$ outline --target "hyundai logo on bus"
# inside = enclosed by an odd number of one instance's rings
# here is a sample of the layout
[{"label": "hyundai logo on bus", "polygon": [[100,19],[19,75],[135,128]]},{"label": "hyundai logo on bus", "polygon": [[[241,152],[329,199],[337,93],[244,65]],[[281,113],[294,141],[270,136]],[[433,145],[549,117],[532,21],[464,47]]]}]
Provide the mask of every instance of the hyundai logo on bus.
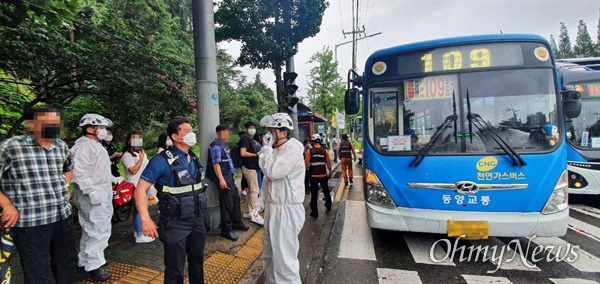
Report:
[{"label": "hyundai logo on bus", "polygon": [[465,181],[460,181],[455,184],[454,188],[457,193],[467,195],[473,194],[478,192],[480,188],[479,187],[475,182]]}]

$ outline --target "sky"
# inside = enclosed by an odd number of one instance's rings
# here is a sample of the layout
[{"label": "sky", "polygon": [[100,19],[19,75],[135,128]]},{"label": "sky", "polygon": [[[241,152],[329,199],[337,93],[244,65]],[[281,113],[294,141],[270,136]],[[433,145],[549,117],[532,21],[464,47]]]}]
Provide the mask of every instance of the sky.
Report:
[{"label": "sky", "polygon": [[[592,39],[596,41],[600,4],[600,0],[530,0],[526,1],[510,0],[370,0],[359,0],[359,27],[364,26],[367,36],[380,32],[382,34],[357,41],[357,73],[362,74],[366,60],[369,55],[380,49],[420,41],[458,36],[503,33],[528,33],[537,34],[549,39],[553,34],[558,44],[561,21],[566,24],[573,45],[575,42],[579,20],[584,20]],[[333,50],[335,45],[351,40],[351,35],[343,36],[342,31],[352,31],[352,12],[353,0],[329,0],[329,6],[325,12],[319,33],[314,37],[305,39],[298,47],[299,52],[294,56],[295,71],[299,75],[295,82],[299,87],[297,95],[302,97],[307,95],[309,69],[315,66],[308,63],[310,56],[328,46]],[[338,71],[344,82],[348,71],[352,66],[352,43],[337,47]],[[247,67],[239,67],[251,81],[259,71],[263,80],[271,89],[275,90],[275,77],[271,69],[260,70]],[[240,54],[241,42],[219,43],[219,46],[236,58]]]}]

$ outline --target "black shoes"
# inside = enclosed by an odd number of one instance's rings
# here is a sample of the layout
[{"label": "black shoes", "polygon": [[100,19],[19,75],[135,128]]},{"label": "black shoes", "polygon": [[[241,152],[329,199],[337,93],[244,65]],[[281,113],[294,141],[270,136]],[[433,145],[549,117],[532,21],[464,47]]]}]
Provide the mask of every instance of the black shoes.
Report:
[{"label": "black shoes", "polygon": [[242,225],[235,225],[231,228],[234,230],[241,231],[248,231],[249,229],[249,227],[244,225],[245,224],[240,224]]},{"label": "black shoes", "polygon": [[90,277],[96,281],[106,281],[110,279],[111,278],[111,274],[107,272],[101,267],[97,269],[87,272]]},{"label": "black shoes", "polygon": [[330,212],[331,211],[331,207],[333,206],[329,205],[331,206],[326,206],[327,212]]},{"label": "black shoes", "polygon": [[353,184],[353,180],[354,179],[350,178],[349,179],[350,184]]},{"label": "black shoes", "polygon": [[238,238],[233,232],[230,232],[226,233],[221,233],[221,236],[232,241],[237,241],[238,239]]},{"label": "black shoes", "polygon": [[318,212],[312,212],[311,211],[310,216],[314,218],[318,218]]},{"label": "black shoes", "polygon": [[345,186],[348,186],[348,182],[345,182]]}]

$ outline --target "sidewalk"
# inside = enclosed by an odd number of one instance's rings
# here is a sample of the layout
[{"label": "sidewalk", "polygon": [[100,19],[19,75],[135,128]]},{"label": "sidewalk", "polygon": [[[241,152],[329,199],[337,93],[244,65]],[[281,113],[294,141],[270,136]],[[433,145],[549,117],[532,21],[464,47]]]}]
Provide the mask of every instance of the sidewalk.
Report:
[{"label": "sidewalk", "polygon": [[[262,237],[265,230],[260,226],[244,218],[245,224],[251,228],[246,232],[235,231],[239,238],[236,242],[220,237],[218,229],[206,233],[204,255],[205,283],[259,283],[262,272],[262,262],[259,257],[262,252]],[[108,247],[105,251],[105,256],[108,262],[105,268],[112,274],[112,280],[102,283],[163,283],[164,264],[163,259],[163,245],[159,240],[146,244],[136,244],[133,235],[133,223],[131,218],[127,221],[113,224],[111,236]],[[320,219],[314,219],[308,216],[310,209],[307,208],[311,195],[307,195],[303,204],[307,210],[305,228],[301,234],[301,240],[307,230],[316,230],[320,232],[316,227],[321,226],[329,218],[327,213]],[[12,274],[12,283],[23,283],[22,272],[18,256],[16,253],[11,260]],[[88,280],[87,275],[83,270],[79,268],[76,278],[79,283],[97,283]],[[150,206],[151,215],[155,221],[158,217],[157,206]],[[302,267],[304,278],[308,272],[307,264],[302,263]],[[80,229],[76,228],[76,240],[80,239]],[[300,258],[302,262],[302,255],[307,253],[303,247]],[[312,254],[305,256],[308,262],[312,258]],[[331,187],[333,196],[337,187]],[[245,196],[241,196],[243,209]],[[240,184],[241,178],[237,178],[235,183]],[[334,170],[339,164],[334,164]],[[320,197],[319,202],[323,203]]]}]

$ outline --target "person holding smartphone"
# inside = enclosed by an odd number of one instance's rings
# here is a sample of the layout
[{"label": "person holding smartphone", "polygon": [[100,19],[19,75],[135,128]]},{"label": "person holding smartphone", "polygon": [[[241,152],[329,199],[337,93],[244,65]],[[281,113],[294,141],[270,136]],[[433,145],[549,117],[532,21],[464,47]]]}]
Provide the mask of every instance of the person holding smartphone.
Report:
[{"label": "person holding smartphone", "polygon": [[240,197],[234,179],[235,169],[230,157],[226,149],[226,143],[229,139],[229,127],[223,124],[216,127],[217,137],[214,142],[210,145],[208,160],[211,165],[207,166],[207,177],[216,184],[219,191],[219,195],[221,219],[221,236],[232,241],[237,241],[239,237],[232,231],[237,230],[246,231],[250,228],[243,224],[240,207]]}]

